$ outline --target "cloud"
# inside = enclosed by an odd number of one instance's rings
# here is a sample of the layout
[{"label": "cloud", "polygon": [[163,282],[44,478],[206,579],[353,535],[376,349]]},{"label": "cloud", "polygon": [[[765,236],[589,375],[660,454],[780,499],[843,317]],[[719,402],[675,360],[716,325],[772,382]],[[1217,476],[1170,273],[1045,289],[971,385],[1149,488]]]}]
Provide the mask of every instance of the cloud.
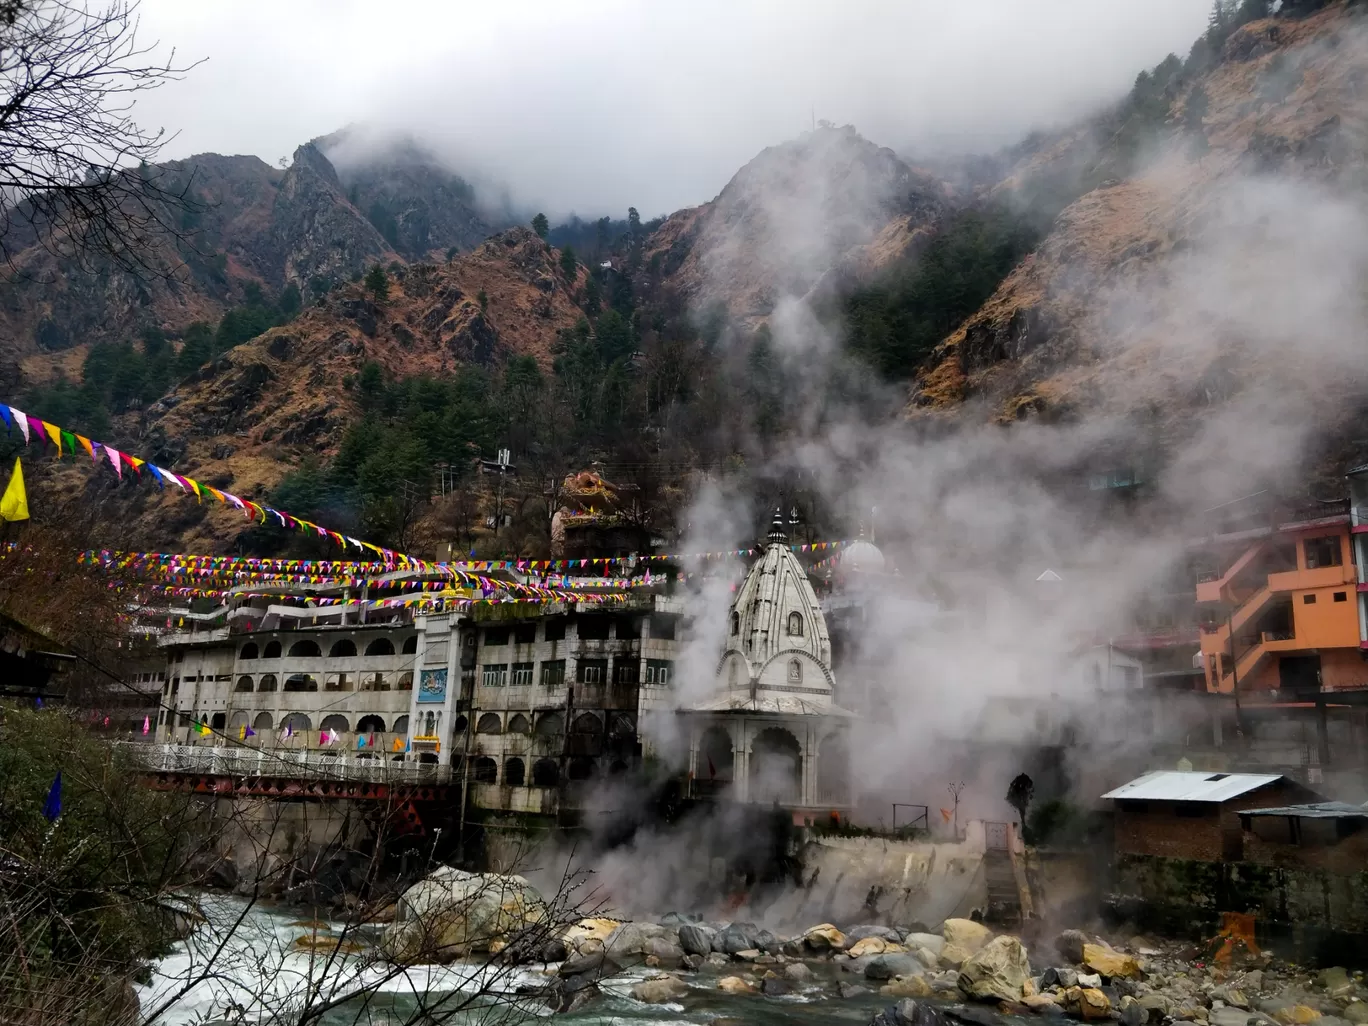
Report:
[{"label": "cloud", "polygon": [[184,79],[138,101],[139,118],[181,133],[166,152],[174,158],[199,152],[254,153],[273,163],[303,141],[358,121],[430,139],[460,169],[507,184],[516,200],[558,213],[617,213],[634,204],[647,217],[710,199],[757,150],[795,135],[816,118],[855,125],[868,137],[906,153],[973,150],[1009,143],[1031,128],[1074,117],[1122,94],[1138,71],[1175,49],[1183,53],[1205,23],[1207,0],[1157,0],[1143,5],[1064,0],[1026,4],[1013,0],[866,0],[860,3],[590,0],[570,5],[537,0],[499,4],[412,2],[384,6],[304,0],[284,5],[255,0],[188,5],[172,0],[143,0],[143,37],[176,46],[182,58],[209,58]]}]

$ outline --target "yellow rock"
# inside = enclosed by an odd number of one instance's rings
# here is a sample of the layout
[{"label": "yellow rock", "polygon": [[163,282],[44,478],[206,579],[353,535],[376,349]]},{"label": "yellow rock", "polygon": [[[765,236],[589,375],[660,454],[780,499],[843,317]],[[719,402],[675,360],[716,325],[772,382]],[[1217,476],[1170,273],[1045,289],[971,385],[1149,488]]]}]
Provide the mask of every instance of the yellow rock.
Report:
[{"label": "yellow rock", "polygon": [[921,998],[931,997],[932,989],[923,976],[914,974],[894,977],[879,990],[882,995],[894,997]]},{"label": "yellow rock", "polygon": [[804,940],[810,948],[821,950],[827,949],[841,950],[846,947],[847,941],[844,934],[832,924],[820,924],[809,929],[804,935]]},{"label": "yellow rock", "polygon": [[620,925],[620,921],[604,918],[587,918],[581,920],[568,928],[561,937],[567,948],[578,951],[582,942],[590,939],[602,942],[607,940],[608,936]]},{"label": "yellow rock", "polygon": [[1320,1012],[1305,1005],[1298,1004],[1291,1007],[1277,1010],[1274,1014],[1274,1018],[1288,1026],[1304,1026],[1322,1017]]},{"label": "yellow rock", "polygon": [[329,953],[334,951],[345,954],[355,954],[364,951],[363,946],[357,942],[344,940],[335,936],[315,934],[298,936],[294,942],[294,947],[301,950]]},{"label": "yellow rock", "polygon": [[1035,983],[1033,979],[1028,977],[1022,984],[1022,994],[1023,998],[1037,996],[1037,991]]},{"label": "yellow rock", "polygon": [[1090,969],[1107,977],[1138,978],[1141,974],[1141,965],[1135,958],[1102,945],[1086,944],[1083,947],[1083,962]]},{"label": "yellow rock", "polygon": [[1023,996],[1022,1004],[1034,1011],[1045,1014],[1060,1011],[1060,1006],[1057,1000],[1051,995],[1032,994]]},{"label": "yellow rock", "polygon": [[906,950],[902,945],[888,941],[883,938],[871,936],[861,939],[847,949],[847,954],[852,958],[857,958],[866,955],[876,955],[886,953],[904,952]]},{"label": "yellow rock", "polygon": [[507,947],[508,942],[505,937],[496,937],[489,942],[488,948],[489,954],[497,954]]},{"label": "yellow rock", "polygon": [[745,979],[735,976],[721,978],[717,988],[728,994],[747,994],[756,992],[756,987]]},{"label": "yellow rock", "polygon": [[959,969],[965,961],[972,957],[972,952],[958,945],[947,943],[938,957],[939,964],[945,969]]},{"label": "yellow rock", "polygon": [[1086,1020],[1107,1018],[1111,1010],[1110,1001],[1102,991],[1094,988],[1080,988],[1078,998],[1079,1013]]},{"label": "yellow rock", "polygon": [[974,954],[986,945],[992,938],[992,931],[981,924],[967,919],[948,919],[943,923],[942,932],[948,946],[953,945],[960,947],[970,954]]}]

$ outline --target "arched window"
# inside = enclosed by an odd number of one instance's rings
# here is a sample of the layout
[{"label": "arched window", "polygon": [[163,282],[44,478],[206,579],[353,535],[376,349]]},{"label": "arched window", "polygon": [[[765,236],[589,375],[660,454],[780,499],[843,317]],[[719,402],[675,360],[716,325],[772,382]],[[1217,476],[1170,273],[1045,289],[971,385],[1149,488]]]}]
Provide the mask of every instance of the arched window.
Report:
[{"label": "arched window", "polygon": [[411,635],[403,641],[401,650],[402,654],[416,654],[418,640],[416,635]]},{"label": "arched window", "polygon": [[284,692],[318,692],[318,682],[316,678],[309,674],[296,673],[289,676],[286,680],[284,686]]},{"label": "arched window", "polygon": [[259,654],[258,645],[254,642],[248,642],[242,646],[239,656],[240,659],[257,659]]},{"label": "arched window", "polygon": [[361,717],[357,724],[357,733],[383,733],[385,730],[385,723],[382,717],[372,714]]},{"label": "arched window", "polygon": [[798,659],[789,660],[787,678],[789,683],[801,683],[803,676],[803,669],[802,664]]},{"label": "arched window", "polygon": [[339,714],[330,714],[321,721],[320,726],[321,731],[331,731],[335,730],[340,733],[346,733],[350,731],[350,726],[346,717]]},{"label": "arched window", "polygon": [[265,674],[260,678],[257,689],[258,692],[273,692],[277,690],[277,677],[273,674]]},{"label": "arched window", "polygon": [[476,732],[480,734],[498,734],[502,733],[502,726],[500,718],[496,713],[485,713],[478,719]]},{"label": "arched window", "polygon": [[251,676],[247,675],[242,675],[237,680],[234,691],[239,692],[251,692],[253,689],[253,680]]},{"label": "arched window", "polygon": [[219,712],[212,715],[211,722],[211,730],[223,730],[226,724],[226,713]]},{"label": "arched window", "polygon": [[353,641],[349,639],[343,639],[335,642],[331,647],[329,651],[329,656],[333,658],[355,656],[357,653],[356,647]]},{"label": "arched window", "polygon": [[589,734],[595,734],[601,731],[601,721],[594,715],[587,712],[577,716],[573,724],[574,733]]},{"label": "arched window", "polygon": [[523,786],[525,782],[526,771],[524,761],[519,758],[511,758],[505,761],[504,774],[504,784],[514,786]]},{"label": "arched window", "polygon": [[407,735],[409,728],[409,715],[400,715],[394,722],[391,728],[392,732],[399,735]]},{"label": "arched window", "polygon": [[271,712],[260,712],[252,722],[252,728],[259,733],[265,731],[270,731],[273,727],[273,718]]},{"label": "arched window", "polygon": [[288,654],[292,657],[299,657],[310,658],[319,657],[321,654],[320,646],[314,641],[310,640],[301,640],[294,643],[290,648]]},{"label": "arched window", "polygon": [[560,737],[564,732],[564,720],[559,712],[550,712],[540,716],[535,725],[535,734],[540,737]]},{"label": "arched window", "polygon": [[397,683],[397,689],[403,691],[411,691],[413,687],[413,671],[406,671],[399,676]]},{"label": "arched window", "polygon": [[735,688],[739,681],[739,664],[734,658],[729,662],[728,677],[728,681],[729,687]]},{"label": "arched window", "polygon": [[453,724],[453,732],[454,736],[463,735],[469,725],[468,718],[464,715],[458,715]]},{"label": "arched window", "polygon": [[312,730],[312,722],[307,714],[295,712],[287,715],[282,722],[282,728],[289,728],[292,732],[297,733],[306,732]]},{"label": "arched window", "polygon": [[633,714],[621,712],[614,712],[610,718],[609,733],[615,737],[628,737],[634,734],[636,730]]},{"label": "arched window", "polygon": [[262,657],[266,659],[278,659],[281,655],[281,645],[278,640],[274,640],[266,644]]},{"label": "arched window", "polygon": [[352,681],[349,673],[329,673],[325,675],[325,682],[324,686],[326,691],[348,691],[352,690]]},{"label": "arched window", "polygon": [[507,732],[511,734],[526,734],[530,733],[530,722],[527,716],[521,713],[515,713],[508,722]]},{"label": "arched window", "polygon": [[575,781],[589,780],[595,775],[596,767],[594,760],[584,757],[578,757],[570,760],[567,770],[567,775],[570,780]]},{"label": "arched window", "polygon": [[740,631],[740,622],[739,613],[733,610],[730,617],[730,623],[731,627],[730,632],[732,636],[738,635]]},{"label": "arched window", "polygon": [[543,758],[534,763],[532,773],[532,782],[534,786],[553,787],[559,783],[559,767],[553,759]]},{"label": "arched window", "polygon": [[804,628],[803,619],[800,613],[794,611],[789,614],[787,620],[787,632],[789,636],[800,637],[804,636]]},{"label": "arched window", "polygon": [[481,757],[474,760],[472,767],[472,776],[475,781],[481,783],[494,783],[497,779],[497,763],[490,757]]},{"label": "arched window", "polygon": [[367,645],[365,651],[365,656],[369,657],[378,656],[390,656],[395,654],[393,645],[388,638],[376,638]]}]

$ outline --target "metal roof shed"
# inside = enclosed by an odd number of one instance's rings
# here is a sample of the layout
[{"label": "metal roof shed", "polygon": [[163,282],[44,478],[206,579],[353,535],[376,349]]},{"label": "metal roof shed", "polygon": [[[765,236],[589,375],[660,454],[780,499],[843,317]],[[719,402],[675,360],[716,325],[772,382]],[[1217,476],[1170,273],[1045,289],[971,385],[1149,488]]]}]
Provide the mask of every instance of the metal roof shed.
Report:
[{"label": "metal roof shed", "polygon": [[1220,773],[1172,771],[1152,771],[1101,796],[1103,799],[1222,803],[1287,779],[1279,774]]}]

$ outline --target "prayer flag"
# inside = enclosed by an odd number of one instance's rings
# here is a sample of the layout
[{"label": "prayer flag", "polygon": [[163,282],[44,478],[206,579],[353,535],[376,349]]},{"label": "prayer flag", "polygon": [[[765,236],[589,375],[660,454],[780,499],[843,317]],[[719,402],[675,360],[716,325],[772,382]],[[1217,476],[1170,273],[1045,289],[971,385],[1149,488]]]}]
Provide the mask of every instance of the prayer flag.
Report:
[{"label": "prayer flag", "polygon": [[244,726],[245,733],[245,737],[255,736],[256,732],[249,726]]},{"label": "prayer flag", "polygon": [[30,516],[27,501],[26,492],[20,459],[16,457],[14,469],[8,485],[0,501],[0,519],[7,521],[27,520]]},{"label": "prayer flag", "polygon": [[150,729],[150,718],[145,715],[142,729],[142,733],[145,737],[149,733]]},{"label": "prayer flag", "polygon": [[61,772],[59,770],[49,790],[42,812],[45,818],[50,822],[55,822],[61,814],[62,808],[61,794],[62,786]]},{"label": "prayer flag", "polygon": [[30,443],[30,433],[27,415],[20,410],[10,407],[10,412],[15,422],[19,424],[26,445]]},{"label": "prayer flag", "polygon": [[944,822],[948,823],[951,821],[953,813],[950,809],[941,808],[940,811],[943,817]]}]

